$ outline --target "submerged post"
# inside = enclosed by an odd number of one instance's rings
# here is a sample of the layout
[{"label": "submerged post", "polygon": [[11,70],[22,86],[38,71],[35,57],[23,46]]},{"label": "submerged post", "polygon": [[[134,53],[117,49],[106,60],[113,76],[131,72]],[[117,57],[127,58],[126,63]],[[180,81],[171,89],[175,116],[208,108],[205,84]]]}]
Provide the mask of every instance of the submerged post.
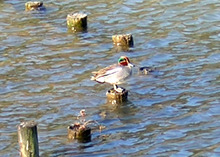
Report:
[{"label": "submerged post", "polygon": [[79,13],[70,13],[72,14],[68,14],[67,17],[67,27],[73,31],[75,32],[78,31],[85,31],[87,28],[87,14]]},{"label": "submerged post", "polygon": [[139,74],[143,74],[146,75],[152,72],[154,72],[155,69],[154,69],[150,67],[140,67],[138,70]]},{"label": "submerged post", "polygon": [[122,92],[118,92],[113,89],[113,88],[107,91],[106,95],[107,97],[108,102],[113,103],[119,103],[119,104],[124,102],[127,101],[128,91],[125,89],[121,87],[120,87],[122,90]]},{"label": "submerged post", "polygon": [[25,3],[25,7],[26,11],[40,10],[44,10],[45,8],[43,6],[43,2],[39,1],[30,1]]},{"label": "submerged post", "polygon": [[133,47],[134,44],[132,35],[130,34],[124,34],[120,35],[113,35],[112,38],[114,44],[118,46],[122,46]]},{"label": "submerged post", "polygon": [[83,142],[87,142],[91,140],[91,128],[82,124],[78,123],[75,123],[75,124],[68,126],[68,139],[72,140],[74,139],[78,139],[78,140]]},{"label": "submerged post", "polygon": [[18,125],[18,140],[20,147],[20,156],[23,157],[39,157],[38,137],[37,130],[37,123],[33,121],[29,121],[27,122],[22,122],[22,123]]}]

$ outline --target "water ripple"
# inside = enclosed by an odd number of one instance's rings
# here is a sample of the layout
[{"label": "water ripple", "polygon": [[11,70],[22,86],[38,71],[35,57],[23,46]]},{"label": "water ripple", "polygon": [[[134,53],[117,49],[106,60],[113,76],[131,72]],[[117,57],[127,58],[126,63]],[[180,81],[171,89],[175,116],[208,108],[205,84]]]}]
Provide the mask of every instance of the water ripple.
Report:
[{"label": "water ripple", "polygon": [[[219,110],[219,83],[220,78],[219,61],[220,57],[219,52],[219,8],[220,4],[218,0],[211,0],[198,1],[186,0],[180,1],[176,0],[148,1],[139,0],[115,1],[94,1],[83,0],[78,2],[68,1],[50,1],[44,2],[47,10],[43,12],[25,12],[23,1],[5,1],[0,4],[0,37],[1,41],[0,46],[0,129],[0,156],[18,156],[17,132],[15,126],[23,121],[34,120],[38,122],[38,131],[40,147],[40,156],[150,156],[216,156],[220,153],[219,146]],[[91,72],[117,62],[120,55],[127,55],[137,67],[153,67],[155,71],[147,75],[140,74],[136,68],[132,77],[122,86],[129,90],[128,101],[121,105],[114,105],[107,102],[105,92],[113,86],[106,84],[99,84],[90,80]],[[66,136],[67,132],[66,127],[76,121],[76,116],[81,109],[87,109],[87,119],[93,119],[106,127],[101,133],[95,128],[92,133],[92,142],[82,143],[75,141],[67,141]],[[88,28],[86,32],[72,33],[66,28],[66,15],[74,11],[84,12],[88,14]],[[134,37],[134,47],[126,51],[118,50],[112,43],[111,35],[129,33]]]}]

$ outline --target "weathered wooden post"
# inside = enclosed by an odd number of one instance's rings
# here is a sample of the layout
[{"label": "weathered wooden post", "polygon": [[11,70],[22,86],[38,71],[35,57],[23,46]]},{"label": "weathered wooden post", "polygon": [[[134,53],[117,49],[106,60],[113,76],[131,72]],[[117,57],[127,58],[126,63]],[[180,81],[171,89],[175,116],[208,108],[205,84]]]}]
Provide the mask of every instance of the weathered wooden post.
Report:
[{"label": "weathered wooden post", "polygon": [[87,28],[87,14],[79,13],[70,13],[72,14],[68,14],[67,17],[67,27],[73,31],[73,32],[80,31],[85,31]]},{"label": "weathered wooden post", "polygon": [[122,92],[118,92],[113,89],[113,88],[107,91],[106,95],[107,97],[107,101],[111,103],[119,104],[124,102],[127,101],[128,91],[125,89],[121,87],[120,87],[122,90]]},{"label": "weathered wooden post", "polygon": [[68,126],[67,128],[68,130],[68,139],[72,140],[75,139],[79,140],[81,142],[86,142],[91,141],[91,128],[86,125],[90,123],[90,122],[94,122],[90,120],[88,121],[85,120],[86,114],[85,109],[83,109],[79,112],[81,113],[77,116],[77,120],[78,118],[79,122],[77,122]]},{"label": "weathered wooden post", "polygon": [[43,6],[43,2],[39,1],[28,1],[30,2],[26,2],[25,5],[25,9],[26,11],[41,10],[45,10],[45,7]]},{"label": "weathered wooden post", "polygon": [[130,34],[124,34],[120,35],[113,35],[112,38],[114,44],[118,46],[131,47],[133,47],[134,44],[132,35]]},{"label": "weathered wooden post", "polygon": [[76,124],[73,124],[69,126],[68,126],[67,130],[68,128],[68,139],[72,140],[75,139],[76,139],[82,142],[86,142],[91,141],[91,128],[82,124],[78,123],[74,123]]},{"label": "weathered wooden post", "polygon": [[138,70],[139,74],[143,74],[146,75],[152,72],[154,72],[154,69],[150,67],[140,67]]},{"label": "weathered wooden post", "polygon": [[26,122],[22,122],[18,127],[18,140],[20,147],[20,156],[23,157],[39,157],[38,137],[37,130],[37,123],[33,121],[30,121]]}]

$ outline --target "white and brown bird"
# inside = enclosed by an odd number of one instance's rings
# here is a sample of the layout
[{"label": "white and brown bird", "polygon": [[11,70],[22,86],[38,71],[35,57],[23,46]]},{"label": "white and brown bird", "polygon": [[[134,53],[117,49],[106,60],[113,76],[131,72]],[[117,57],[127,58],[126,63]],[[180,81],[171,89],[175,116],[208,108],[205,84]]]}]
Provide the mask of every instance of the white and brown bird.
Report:
[{"label": "white and brown bird", "polygon": [[100,71],[91,72],[95,75],[91,77],[91,80],[93,80],[99,83],[108,83],[113,85],[115,91],[120,92],[124,91],[116,85],[123,83],[125,79],[127,79],[130,75],[131,77],[132,71],[132,67],[134,67],[134,65],[130,63],[130,62],[129,58],[125,56],[121,56],[118,61],[118,64],[114,64],[107,67],[99,70]]}]

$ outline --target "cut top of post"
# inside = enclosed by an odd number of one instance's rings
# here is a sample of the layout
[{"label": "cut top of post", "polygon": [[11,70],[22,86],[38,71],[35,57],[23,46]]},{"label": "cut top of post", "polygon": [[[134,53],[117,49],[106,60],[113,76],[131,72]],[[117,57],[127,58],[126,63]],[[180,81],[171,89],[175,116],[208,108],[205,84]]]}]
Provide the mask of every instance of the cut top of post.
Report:
[{"label": "cut top of post", "polygon": [[24,128],[26,127],[29,128],[36,126],[38,124],[34,121],[29,121],[27,122],[21,122],[23,123],[19,124],[19,127]]},{"label": "cut top of post", "polygon": [[76,18],[83,18],[87,17],[87,14],[79,13],[70,13],[72,14],[68,14],[67,17]]}]

